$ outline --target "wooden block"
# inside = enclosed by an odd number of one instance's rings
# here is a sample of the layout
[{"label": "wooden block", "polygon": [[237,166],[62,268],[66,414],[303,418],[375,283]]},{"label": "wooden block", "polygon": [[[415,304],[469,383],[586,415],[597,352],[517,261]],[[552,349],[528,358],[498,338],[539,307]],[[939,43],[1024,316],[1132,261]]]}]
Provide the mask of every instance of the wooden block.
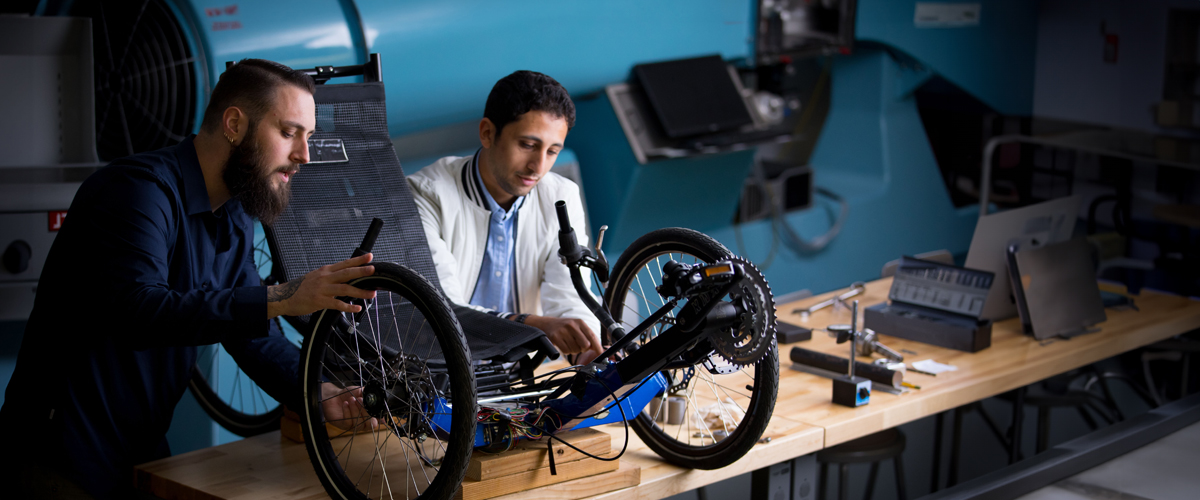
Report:
[{"label": "wooden block", "polygon": [[[302,424],[299,415],[284,406],[284,414],[281,416],[280,425],[281,436],[297,443],[304,443],[305,441]],[[328,436],[334,437],[348,434],[348,431],[328,423],[325,423],[326,431]],[[362,425],[354,430],[353,434],[362,434],[372,431],[367,425]]]},{"label": "wooden block", "polygon": [[[294,418],[285,412],[280,421],[280,426],[281,436],[297,443],[305,443],[302,425],[298,418]],[[327,434],[331,436],[345,435],[347,431],[327,423],[326,428]],[[364,427],[354,433],[358,434],[367,432],[371,429]]]},{"label": "wooden block", "polygon": [[285,407],[284,413],[280,420],[280,426],[281,436],[297,443],[303,443],[304,441],[301,422],[299,420],[297,415],[289,410]]},{"label": "wooden block", "polygon": [[586,477],[614,471],[619,468],[619,461],[604,461],[592,459],[585,459],[559,464],[556,459],[556,475],[551,475],[549,467],[522,472],[489,480],[479,481],[465,480],[455,496],[456,500],[480,500]]},{"label": "wooden block", "polygon": [[497,498],[494,500],[557,500],[565,498],[585,498],[639,485],[641,481],[641,467],[629,462],[621,462],[617,470],[610,472],[550,485]]},{"label": "wooden block", "polygon": [[[533,441],[521,440],[509,451],[498,454],[489,454],[476,451],[472,456],[467,471],[467,479],[478,481],[493,479],[522,472],[549,467],[547,456],[547,445],[545,440]],[[589,428],[561,433],[558,437],[583,451],[596,456],[603,456],[611,451],[611,435]],[[556,441],[554,445],[556,466],[566,463],[588,458],[587,456]]]}]

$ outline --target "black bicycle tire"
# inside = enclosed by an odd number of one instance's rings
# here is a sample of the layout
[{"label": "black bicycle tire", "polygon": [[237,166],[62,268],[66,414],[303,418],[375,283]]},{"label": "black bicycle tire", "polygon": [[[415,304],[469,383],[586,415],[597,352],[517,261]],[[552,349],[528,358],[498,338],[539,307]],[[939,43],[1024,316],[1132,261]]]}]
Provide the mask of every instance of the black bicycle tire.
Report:
[{"label": "black bicycle tire", "polygon": [[[446,455],[435,479],[418,498],[428,500],[452,498],[464,478],[474,446],[476,418],[476,396],[474,374],[470,366],[470,355],[462,329],[447,300],[429,281],[407,267],[390,263],[374,263],[374,275],[351,281],[351,285],[369,289],[386,290],[400,294],[414,303],[429,322],[439,339],[448,368],[452,403],[451,430]],[[331,446],[320,408],[321,361],[332,324],[337,315],[327,310],[313,314],[314,329],[306,339],[302,348],[300,375],[305,405],[301,419],[302,429],[308,453],[318,477],[329,495],[336,499],[367,499],[351,482],[338,465],[337,456]]]},{"label": "black bicycle tire", "polygon": [[[189,381],[189,389],[199,405],[211,419],[230,432],[241,437],[250,437],[280,429],[280,420],[283,414],[283,404],[278,404],[268,412],[256,414],[247,413],[235,408],[225,401],[212,387],[200,366],[200,359],[193,368]],[[271,285],[277,282],[269,275],[263,277],[263,285]],[[256,245],[251,252],[264,252],[269,260],[269,251]],[[283,325],[279,318],[271,319],[282,334]],[[285,318],[299,331],[303,331],[289,318]],[[214,356],[220,356],[219,352],[214,352]],[[248,376],[247,381],[253,382]],[[259,272],[263,272],[260,266]]]},{"label": "black bicycle tire", "polygon": [[197,402],[206,414],[225,429],[241,437],[251,437],[280,428],[280,419],[283,413],[283,405],[278,405],[270,411],[262,414],[250,414],[242,412],[228,405],[212,388],[198,366],[194,366],[189,382],[189,389]]},{"label": "black bicycle tire", "polygon": [[[733,433],[715,444],[707,446],[694,446],[683,443],[663,434],[646,413],[641,413],[631,422],[631,426],[644,443],[668,462],[689,468],[709,470],[721,468],[730,465],[748,453],[764,432],[772,414],[778,391],[778,348],[773,337],[767,355],[755,365],[755,377],[751,399],[744,418]],[[614,319],[620,323],[624,294],[618,294],[652,255],[670,251],[686,251],[709,262],[732,254],[723,244],[702,233],[684,228],[663,228],[643,235],[624,251],[613,268],[610,285],[605,291],[605,303]]]}]

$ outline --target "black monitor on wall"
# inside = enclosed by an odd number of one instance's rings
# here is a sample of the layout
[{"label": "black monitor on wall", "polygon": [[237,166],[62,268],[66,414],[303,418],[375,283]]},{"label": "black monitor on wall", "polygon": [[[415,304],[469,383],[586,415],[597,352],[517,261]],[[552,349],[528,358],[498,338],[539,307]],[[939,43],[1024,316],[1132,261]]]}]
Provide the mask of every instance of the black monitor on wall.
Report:
[{"label": "black monitor on wall", "polygon": [[755,42],[757,63],[762,64],[774,64],[786,59],[849,52],[853,44],[856,0],[759,0]]},{"label": "black monitor on wall", "polygon": [[693,58],[635,65],[633,71],[667,136],[673,139],[712,133],[734,130],[753,121],[724,61],[718,54]]}]

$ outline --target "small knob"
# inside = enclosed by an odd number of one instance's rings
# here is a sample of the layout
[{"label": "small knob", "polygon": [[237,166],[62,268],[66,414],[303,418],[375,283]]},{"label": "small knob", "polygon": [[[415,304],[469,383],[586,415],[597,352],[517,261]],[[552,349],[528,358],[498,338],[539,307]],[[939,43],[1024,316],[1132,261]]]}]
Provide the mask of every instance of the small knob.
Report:
[{"label": "small knob", "polygon": [[870,393],[870,392],[867,388],[863,387],[858,390],[858,395],[859,399],[865,399],[869,397]]},{"label": "small knob", "polygon": [[827,326],[826,330],[831,334],[836,335],[837,343],[840,344],[846,342],[850,337],[852,333],[852,329],[851,325],[837,324]]},{"label": "small knob", "polygon": [[32,254],[32,249],[28,243],[23,240],[15,240],[6,249],[2,257],[3,266],[10,274],[19,274],[28,270]]}]

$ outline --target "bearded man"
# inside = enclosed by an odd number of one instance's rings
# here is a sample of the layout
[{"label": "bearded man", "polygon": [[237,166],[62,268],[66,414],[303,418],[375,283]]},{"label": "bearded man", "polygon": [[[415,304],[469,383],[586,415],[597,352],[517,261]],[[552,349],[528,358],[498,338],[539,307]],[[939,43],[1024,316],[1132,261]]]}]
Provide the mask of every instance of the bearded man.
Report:
[{"label": "bearded man", "polygon": [[[211,96],[199,134],[172,147],[119,159],[90,176],[80,187],[47,259],[0,418],[5,442],[0,484],[21,498],[132,498],[132,465],[170,456],[165,437],[175,407],[186,389],[198,346],[219,342],[268,394],[288,405],[299,408],[298,349],[284,338],[272,318],[282,315],[304,315],[326,308],[355,313],[360,308],[336,297],[373,298],[374,293],[347,285],[347,281],[373,273],[370,254],[317,269],[300,279],[270,287],[262,286],[252,258],[252,217],[270,224],[287,206],[290,179],[308,159],[307,139],[315,130],[314,84],[310,77],[275,62],[250,59],[239,62],[222,75]],[[343,394],[326,408],[327,417],[338,418],[343,411],[362,415],[355,394]]]}]

